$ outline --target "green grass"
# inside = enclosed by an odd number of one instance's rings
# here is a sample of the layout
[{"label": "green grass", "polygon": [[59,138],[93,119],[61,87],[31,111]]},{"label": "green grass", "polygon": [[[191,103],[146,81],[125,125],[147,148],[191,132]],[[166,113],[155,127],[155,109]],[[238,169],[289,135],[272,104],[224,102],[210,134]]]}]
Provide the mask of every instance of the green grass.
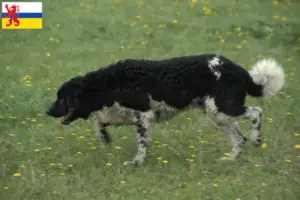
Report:
[{"label": "green grass", "polygon": [[[116,199],[120,200],[161,199],[189,200],[194,199],[209,200],[296,200],[300,200],[300,150],[294,146],[300,143],[300,125],[299,114],[300,86],[299,82],[300,66],[300,2],[295,0],[280,0],[276,7],[271,0],[231,0],[200,0],[191,8],[189,1],[169,0],[133,1],[111,0],[43,0],[44,24],[42,30],[1,30],[0,35],[0,169],[0,200],[33,200],[37,199],[74,200],[95,200]],[[145,58],[160,59],[202,53],[219,53],[228,57],[248,69],[262,56],[276,58],[284,67],[286,74],[286,84],[280,94],[262,100],[247,98],[247,105],[260,106],[263,110],[264,121],[262,131],[267,148],[256,148],[249,142],[239,158],[233,162],[223,162],[217,159],[231,150],[231,143],[227,136],[217,131],[202,113],[196,110],[183,113],[167,123],[154,125],[154,144],[145,163],[141,167],[122,166],[123,161],[133,158],[136,152],[136,139],[134,127],[113,127],[109,129],[114,141],[111,146],[104,150],[95,139],[90,122],[79,120],[68,126],[63,126],[57,121],[44,115],[46,105],[55,99],[57,88],[68,79],[125,58]],[[249,136],[249,124],[242,121],[241,126],[244,133]],[[18,172],[22,176],[12,176]],[[204,6],[212,10],[203,10]],[[112,166],[105,166],[107,162]]]}]

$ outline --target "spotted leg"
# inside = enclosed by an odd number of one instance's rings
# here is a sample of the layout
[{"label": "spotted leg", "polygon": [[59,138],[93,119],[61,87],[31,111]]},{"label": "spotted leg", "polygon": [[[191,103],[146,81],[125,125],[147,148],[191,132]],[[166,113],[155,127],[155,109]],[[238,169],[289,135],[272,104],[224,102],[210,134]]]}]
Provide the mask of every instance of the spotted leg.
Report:
[{"label": "spotted leg", "polygon": [[154,115],[152,111],[147,112],[138,114],[137,131],[137,140],[138,138],[137,147],[137,153],[133,160],[131,161],[125,161],[124,164],[125,165],[131,164],[138,165],[143,163],[147,155],[148,148],[151,146],[152,142],[152,130],[151,123],[154,117]]},{"label": "spotted leg", "polygon": [[105,128],[109,125],[108,124],[104,124],[99,122],[100,121],[95,120],[94,123],[95,134],[97,139],[104,145],[108,145],[110,143],[111,139],[108,133]]},{"label": "spotted leg", "polygon": [[221,157],[221,160],[235,160],[238,155],[239,155],[246,145],[247,139],[242,133],[239,128],[238,123],[239,122],[234,122],[233,124],[227,125],[220,126],[220,127],[223,131],[223,132],[227,134],[231,137],[232,143],[233,146],[229,156],[227,157]]},{"label": "spotted leg", "polygon": [[261,140],[261,125],[262,109],[259,107],[247,107],[246,111],[243,117],[245,119],[246,119],[250,120],[251,126],[251,137],[250,137],[255,146],[259,147],[260,146],[262,141]]}]

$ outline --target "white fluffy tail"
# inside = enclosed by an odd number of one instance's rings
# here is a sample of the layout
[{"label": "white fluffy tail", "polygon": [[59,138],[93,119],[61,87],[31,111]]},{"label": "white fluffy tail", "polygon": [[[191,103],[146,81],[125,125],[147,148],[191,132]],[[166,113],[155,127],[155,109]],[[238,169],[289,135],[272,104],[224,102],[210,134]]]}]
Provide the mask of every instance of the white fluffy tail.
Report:
[{"label": "white fluffy tail", "polygon": [[252,78],[254,83],[258,85],[262,86],[263,97],[264,96],[270,96],[275,94],[282,89],[283,86],[285,81],[285,74],[283,69],[281,65],[273,59],[262,59],[257,62],[253,67],[251,71],[249,71],[250,75]]}]

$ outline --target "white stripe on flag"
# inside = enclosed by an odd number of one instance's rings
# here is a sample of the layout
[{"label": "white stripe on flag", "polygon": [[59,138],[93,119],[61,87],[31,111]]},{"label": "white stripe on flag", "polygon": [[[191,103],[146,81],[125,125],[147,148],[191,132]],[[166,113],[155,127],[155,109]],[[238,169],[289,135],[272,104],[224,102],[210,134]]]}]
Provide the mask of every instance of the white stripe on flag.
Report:
[{"label": "white stripe on flag", "polygon": [[8,8],[9,7],[14,4],[20,7],[20,13],[42,13],[42,2],[2,2],[2,13],[7,13],[7,9],[5,7],[6,4],[8,4]]}]

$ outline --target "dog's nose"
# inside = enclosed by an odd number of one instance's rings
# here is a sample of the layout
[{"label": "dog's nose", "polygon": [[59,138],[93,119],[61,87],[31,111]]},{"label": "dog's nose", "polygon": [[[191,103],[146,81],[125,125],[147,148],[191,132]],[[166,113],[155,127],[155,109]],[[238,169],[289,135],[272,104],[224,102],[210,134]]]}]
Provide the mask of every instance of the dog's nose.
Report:
[{"label": "dog's nose", "polygon": [[50,104],[46,106],[46,111],[45,112],[48,116],[51,112],[51,110],[53,106],[54,105]]}]

